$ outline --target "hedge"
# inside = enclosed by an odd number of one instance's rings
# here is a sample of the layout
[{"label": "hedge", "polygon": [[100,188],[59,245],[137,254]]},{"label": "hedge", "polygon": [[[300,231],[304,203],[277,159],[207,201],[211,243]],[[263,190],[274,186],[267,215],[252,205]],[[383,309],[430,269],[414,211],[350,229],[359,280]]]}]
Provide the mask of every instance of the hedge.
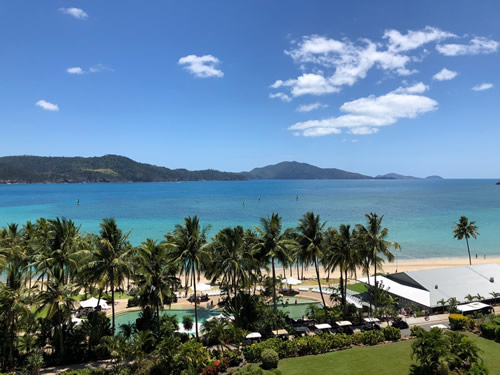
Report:
[{"label": "hedge", "polygon": [[280,359],[285,358],[300,356],[320,354],[349,347],[352,345],[375,345],[384,341],[398,341],[401,337],[400,330],[394,327],[387,327],[380,331],[367,331],[351,335],[339,334],[334,335],[326,333],[320,335],[299,337],[285,341],[275,338],[243,347],[243,351],[246,361],[256,363],[262,360],[261,355],[264,350],[271,349],[275,351]]}]

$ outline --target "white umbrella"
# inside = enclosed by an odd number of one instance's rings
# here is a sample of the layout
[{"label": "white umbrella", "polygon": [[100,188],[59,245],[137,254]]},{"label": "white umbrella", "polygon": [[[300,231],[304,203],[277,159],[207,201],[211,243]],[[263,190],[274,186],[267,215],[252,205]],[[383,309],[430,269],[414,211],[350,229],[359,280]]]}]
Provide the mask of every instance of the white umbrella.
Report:
[{"label": "white umbrella", "polygon": [[253,339],[260,338],[262,337],[260,333],[256,332],[253,332],[247,335],[246,336],[247,339]]},{"label": "white umbrella", "polygon": [[98,306],[98,301],[101,308],[102,309],[109,309],[109,307],[106,302],[102,298],[100,301],[96,298],[92,297],[90,299],[83,301],[80,302],[80,306],[83,308],[94,308]]},{"label": "white umbrella", "polygon": [[[194,322],[193,323],[193,328],[192,326],[191,330],[186,330],[181,322],[180,324],[179,322],[179,329],[175,332],[183,333],[192,334],[196,332],[196,326]],[[203,325],[200,323],[198,323],[198,330],[200,333],[203,329]]]},{"label": "white umbrella", "polygon": [[76,324],[74,325],[79,325],[81,323],[82,319],[74,317],[73,315],[71,320],[73,324],[74,323]]},{"label": "white umbrella", "polygon": [[285,284],[292,285],[298,285],[302,283],[303,282],[299,280],[292,277],[288,277],[284,282]]},{"label": "white umbrella", "polygon": [[[201,284],[197,284],[196,287],[197,292],[201,292],[210,290],[212,288],[211,285],[203,283],[199,283]],[[191,285],[190,289],[194,290],[194,287],[192,286]]]}]

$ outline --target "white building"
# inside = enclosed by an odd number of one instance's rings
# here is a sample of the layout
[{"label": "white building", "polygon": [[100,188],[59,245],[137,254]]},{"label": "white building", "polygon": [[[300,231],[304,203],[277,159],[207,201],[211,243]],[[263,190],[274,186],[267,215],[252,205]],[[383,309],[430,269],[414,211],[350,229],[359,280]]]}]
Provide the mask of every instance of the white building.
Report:
[{"label": "white building", "polygon": [[[469,302],[464,297],[468,295],[474,296],[478,295],[482,296],[481,300],[493,300],[491,293],[495,292],[500,293],[500,265],[496,264],[479,264],[481,265],[464,266],[394,273],[384,276],[377,276],[377,282],[382,281],[384,290],[397,297],[401,305],[415,305],[420,308],[432,309],[442,306],[437,302],[455,297],[461,303]],[[367,283],[367,278],[359,278],[360,282]],[[375,278],[371,277],[369,281],[373,284]]]}]

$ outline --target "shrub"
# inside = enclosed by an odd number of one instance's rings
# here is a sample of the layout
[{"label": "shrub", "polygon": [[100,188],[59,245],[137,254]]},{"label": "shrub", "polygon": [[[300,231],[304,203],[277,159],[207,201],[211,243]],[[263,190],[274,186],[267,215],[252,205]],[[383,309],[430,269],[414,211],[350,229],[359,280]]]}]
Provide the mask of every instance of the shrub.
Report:
[{"label": "shrub", "polygon": [[247,362],[254,363],[259,361],[261,352],[261,346],[257,344],[254,344],[243,347],[243,353],[245,358]]},{"label": "shrub", "polygon": [[398,341],[401,337],[401,333],[400,329],[390,326],[388,326],[382,330],[384,337],[386,341]]},{"label": "shrub", "polygon": [[453,330],[464,330],[468,327],[468,322],[470,319],[461,314],[450,314],[449,316],[450,328]]},{"label": "shrub", "polygon": [[243,360],[243,358],[242,354],[239,350],[235,349],[236,350],[228,350],[223,352],[222,354],[222,358],[228,362],[228,366],[231,367],[235,367],[239,365]]},{"label": "shrub", "polygon": [[341,349],[351,345],[352,342],[353,344],[354,335],[350,336],[347,335],[342,333],[343,334],[338,334],[334,335],[332,340],[333,344],[333,346],[329,349]]},{"label": "shrub", "polygon": [[202,370],[202,375],[218,375],[218,374],[226,371],[228,366],[228,362],[225,360],[216,360]]},{"label": "shrub", "polygon": [[262,368],[266,369],[270,369],[277,368],[279,360],[279,357],[275,350],[269,349],[264,349],[261,354]]},{"label": "shrub", "polygon": [[353,345],[358,345],[362,343],[363,334],[362,332],[358,332],[351,335],[351,340]]},{"label": "shrub", "polygon": [[234,372],[234,375],[264,375],[264,371],[262,369],[255,365],[249,364],[251,365],[249,365],[237,370],[238,371]]},{"label": "shrub", "polygon": [[191,316],[187,315],[185,315],[182,320],[182,323],[185,329],[185,330],[190,331],[193,327],[194,324],[193,319]]},{"label": "shrub", "polygon": [[493,322],[489,322],[481,323],[480,326],[481,335],[488,339],[495,339],[496,332],[495,332],[498,326]]},{"label": "shrub", "polygon": [[372,330],[370,331],[366,331],[363,333],[362,342],[365,345],[375,345],[380,342],[383,342],[385,338],[384,339],[384,334],[380,331]]},{"label": "shrub", "polygon": [[415,326],[410,329],[410,332],[413,337],[414,336],[418,337],[422,335],[425,331],[422,327],[418,326]]}]

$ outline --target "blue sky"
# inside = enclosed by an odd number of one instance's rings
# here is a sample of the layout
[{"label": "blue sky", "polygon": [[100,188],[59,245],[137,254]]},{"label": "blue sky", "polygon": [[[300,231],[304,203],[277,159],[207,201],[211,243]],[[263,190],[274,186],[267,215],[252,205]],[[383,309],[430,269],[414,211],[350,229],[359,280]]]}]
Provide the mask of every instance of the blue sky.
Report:
[{"label": "blue sky", "polygon": [[422,176],[437,174],[447,177],[498,177],[500,161],[499,80],[500,3],[493,1],[349,2],[315,1],[36,1],[15,0],[0,3],[0,155],[94,156],[111,153],[125,155],[139,161],[176,168],[241,171],[290,159],[372,175],[393,172]]}]

